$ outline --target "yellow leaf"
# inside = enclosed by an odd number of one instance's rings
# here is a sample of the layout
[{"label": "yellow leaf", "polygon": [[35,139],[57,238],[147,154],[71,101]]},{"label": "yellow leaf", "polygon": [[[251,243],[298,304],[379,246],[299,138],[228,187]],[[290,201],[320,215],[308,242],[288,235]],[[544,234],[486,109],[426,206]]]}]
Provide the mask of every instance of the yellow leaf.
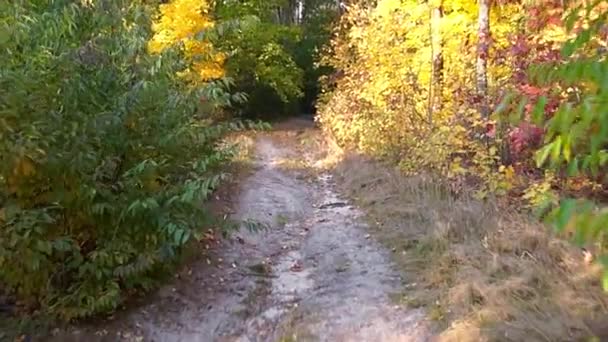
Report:
[{"label": "yellow leaf", "polygon": [[[147,45],[151,53],[158,53],[178,43],[183,43],[185,54],[192,63],[192,70],[177,75],[195,81],[205,81],[222,77],[224,73],[223,66],[225,55],[213,51],[213,46],[208,42],[199,40],[193,36],[198,33],[215,25],[209,15],[210,3],[205,0],[173,0],[160,6],[160,16],[153,26],[154,35]],[[210,56],[202,61],[197,60],[203,56]]]},{"label": "yellow leaf", "polygon": [[15,166],[13,170],[13,174],[18,177],[20,176],[24,177],[28,177],[32,176],[36,173],[35,168],[35,166],[33,162],[29,157],[25,156],[24,156],[20,158],[19,158],[15,164]]}]

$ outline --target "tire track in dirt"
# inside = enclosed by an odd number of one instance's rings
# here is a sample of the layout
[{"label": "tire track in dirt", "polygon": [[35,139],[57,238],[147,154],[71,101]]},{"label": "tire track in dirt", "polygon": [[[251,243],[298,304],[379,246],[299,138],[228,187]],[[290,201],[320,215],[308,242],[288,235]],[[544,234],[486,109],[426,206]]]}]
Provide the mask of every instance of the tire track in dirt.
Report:
[{"label": "tire track in dirt", "polygon": [[319,175],[313,180],[305,181],[280,165],[288,158],[305,158],[269,135],[258,139],[256,149],[256,171],[244,181],[236,215],[236,219],[251,219],[266,223],[271,229],[255,233],[243,229],[223,245],[216,259],[221,260],[219,268],[193,265],[189,278],[162,288],[149,304],[129,314],[120,333],[107,333],[104,340],[187,342],[232,341],[246,342],[265,341],[428,341],[429,335],[422,311],[397,307],[389,298],[391,293],[399,292],[406,281],[392,268],[389,254],[367,234],[361,212],[336,195],[330,174]]}]

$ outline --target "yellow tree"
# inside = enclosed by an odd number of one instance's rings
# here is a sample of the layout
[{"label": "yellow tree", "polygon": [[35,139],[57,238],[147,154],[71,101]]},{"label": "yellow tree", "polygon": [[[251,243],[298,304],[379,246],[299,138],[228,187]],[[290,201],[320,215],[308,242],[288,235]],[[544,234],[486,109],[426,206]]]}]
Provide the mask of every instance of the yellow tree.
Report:
[{"label": "yellow tree", "polygon": [[222,77],[224,73],[223,69],[224,55],[214,50],[210,42],[197,39],[196,34],[206,29],[213,27],[213,22],[209,16],[210,4],[207,0],[173,0],[168,3],[160,5],[160,14],[153,27],[154,35],[149,44],[150,52],[158,53],[175,44],[183,44],[184,53],[191,63],[191,67],[182,75],[192,81],[205,81]]}]

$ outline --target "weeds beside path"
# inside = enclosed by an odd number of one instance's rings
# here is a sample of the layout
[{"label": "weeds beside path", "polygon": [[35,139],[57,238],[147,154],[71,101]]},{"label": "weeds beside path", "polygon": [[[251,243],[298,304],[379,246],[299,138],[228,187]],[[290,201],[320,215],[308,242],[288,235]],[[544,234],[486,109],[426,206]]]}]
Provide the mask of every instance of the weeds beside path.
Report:
[{"label": "weeds beside path", "polygon": [[[264,223],[269,229],[259,232],[251,232],[244,228],[221,242],[221,247],[211,252],[209,258],[196,258],[176,280],[163,287],[143,305],[117,317],[118,322],[97,327],[96,331],[70,333],[71,340],[169,341],[425,341],[429,337],[423,310],[407,308],[392,301],[392,296],[413,279],[403,278],[390,261],[390,253],[368,235],[361,212],[338,195],[331,175],[313,167],[312,155],[298,150],[298,138],[308,132],[308,124],[299,122],[256,137],[255,150],[251,172],[240,181],[238,195],[232,200],[233,218]],[[57,340],[68,341],[64,334]]]},{"label": "weeds beside path", "polygon": [[461,196],[457,198],[437,182],[419,177],[406,177],[393,167],[358,155],[341,151],[315,131],[309,131],[307,136],[301,140],[306,150],[320,151],[321,164],[335,175],[340,190],[365,211],[371,235],[392,251],[392,259],[409,279],[417,279],[394,299],[410,307],[425,307],[428,318],[436,322],[437,339],[444,341],[566,341],[585,340],[594,336],[602,340],[608,338],[608,298],[601,288],[598,265],[585,263],[581,250],[551,235],[548,229],[527,216],[510,209],[502,208],[492,201],[481,202]]},{"label": "weeds beside path", "polygon": [[[533,341],[564,341],[583,340],[595,335],[601,338],[608,311],[608,301],[600,286],[595,266],[585,264],[580,252],[563,241],[552,237],[546,229],[521,214],[500,209],[496,205],[453,196],[438,184],[419,178],[406,178],[390,166],[338,150],[305,120],[292,120],[256,137],[249,169],[230,196],[219,194],[228,201],[217,205],[230,208],[234,218],[255,220],[266,224],[270,229],[256,233],[242,229],[204,257],[195,258],[175,280],[159,291],[142,306],[117,316],[115,324],[99,325],[86,340],[111,341]],[[76,342],[88,333],[71,334]]]}]

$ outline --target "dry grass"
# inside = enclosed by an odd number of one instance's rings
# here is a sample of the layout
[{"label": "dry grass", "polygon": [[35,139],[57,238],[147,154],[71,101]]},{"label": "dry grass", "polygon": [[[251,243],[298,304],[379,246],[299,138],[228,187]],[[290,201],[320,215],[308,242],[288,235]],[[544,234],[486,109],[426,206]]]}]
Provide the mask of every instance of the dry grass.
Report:
[{"label": "dry grass", "polygon": [[[321,160],[316,165],[332,169],[346,194],[367,211],[371,230],[377,239],[393,251],[394,261],[405,274],[411,285],[404,290],[400,299],[413,306],[425,306],[430,319],[437,320],[439,341],[575,341],[595,336],[608,340],[608,296],[601,290],[598,265],[586,265],[580,250],[551,235],[548,229],[525,215],[498,207],[491,200],[485,203],[465,198],[455,198],[438,183],[429,179],[405,177],[392,167],[351,154],[346,154],[325,141],[316,132],[308,132]],[[324,152],[317,151],[323,146]]]},{"label": "dry grass", "polygon": [[249,164],[251,163],[255,153],[255,133],[245,133],[239,132],[227,136],[222,143],[228,146],[236,146],[236,154],[232,162],[234,164]]}]

